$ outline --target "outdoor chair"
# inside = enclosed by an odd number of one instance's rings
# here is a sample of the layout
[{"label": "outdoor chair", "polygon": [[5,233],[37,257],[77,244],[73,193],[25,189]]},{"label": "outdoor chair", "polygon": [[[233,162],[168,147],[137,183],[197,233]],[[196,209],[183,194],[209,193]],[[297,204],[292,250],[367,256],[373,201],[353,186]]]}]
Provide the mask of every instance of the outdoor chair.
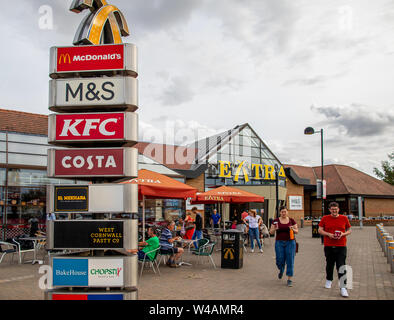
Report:
[{"label": "outdoor chair", "polygon": [[197,255],[199,258],[204,256],[209,257],[215,269],[216,269],[216,266],[213,260],[212,255],[214,251],[214,248],[216,244],[215,242],[212,242],[210,243],[200,247],[198,251],[194,251],[193,254]]},{"label": "outdoor chair", "polygon": [[[156,272],[154,264],[155,265],[156,263],[156,267],[159,274],[160,276],[159,265],[157,262],[157,257],[160,251],[160,247],[156,249],[150,251],[145,253],[144,259],[140,260],[139,258],[138,260],[142,265],[141,264],[141,269],[140,278],[141,278],[144,268],[145,264],[148,263],[149,263],[153,270],[155,274]],[[147,256],[147,254],[155,252],[154,257],[152,260]]]},{"label": "outdoor chair", "polygon": [[22,257],[25,253],[29,252],[33,252],[33,254],[35,250],[34,247],[32,249],[31,247],[26,245],[26,241],[28,241],[31,243],[33,242],[28,240],[23,240],[23,238],[13,238],[12,240],[17,246],[17,251],[19,258],[19,264],[22,264]]},{"label": "outdoor chair", "polygon": [[[189,251],[194,252],[198,251],[200,247],[203,247],[209,243],[209,240],[205,238],[200,239],[191,241],[189,247]],[[194,244],[197,243],[197,247],[199,248],[192,247],[193,243]]]},{"label": "outdoor chair", "polygon": [[158,266],[159,266],[163,258],[163,263],[167,263],[166,262],[167,257],[169,257],[173,255],[173,253],[166,252],[168,253],[162,253],[159,249],[159,254],[160,256]]},{"label": "outdoor chair", "polygon": [[[4,257],[8,254],[12,254],[11,263],[13,262],[14,254],[17,253],[18,249],[18,246],[15,244],[0,241],[0,252],[1,256],[0,259],[0,263],[1,263]],[[3,246],[5,247],[3,250]]]}]

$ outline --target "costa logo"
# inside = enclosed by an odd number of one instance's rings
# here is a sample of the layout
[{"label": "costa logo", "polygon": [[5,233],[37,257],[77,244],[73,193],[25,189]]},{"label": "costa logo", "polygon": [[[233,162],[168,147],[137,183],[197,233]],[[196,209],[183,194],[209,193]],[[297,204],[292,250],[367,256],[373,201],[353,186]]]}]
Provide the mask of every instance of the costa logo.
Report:
[{"label": "costa logo", "polygon": [[133,164],[137,162],[136,159],[137,156],[136,149],[132,148],[110,148],[106,149],[48,149],[48,176],[59,177],[73,176],[86,177],[98,176],[105,177],[113,177],[134,176],[137,170]]},{"label": "costa logo", "polygon": [[138,119],[135,113],[126,112],[124,113],[108,113],[64,114],[51,114],[49,117],[49,143],[56,144],[74,144],[90,142],[90,144],[98,143],[107,141],[118,142],[123,145],[131,146],[137,141],[138,133],[138,126],[137,128]]}]

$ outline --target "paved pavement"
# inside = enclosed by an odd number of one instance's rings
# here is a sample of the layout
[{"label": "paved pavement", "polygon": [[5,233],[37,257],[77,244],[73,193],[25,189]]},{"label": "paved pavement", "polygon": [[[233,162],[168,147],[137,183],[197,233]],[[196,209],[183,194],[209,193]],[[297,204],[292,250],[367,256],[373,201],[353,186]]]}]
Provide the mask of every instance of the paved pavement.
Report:
[{"label": "paved pavement", "polygon": [[[250,299],[255,300],[299,299],[304,300],[338,300],[345,299],[340,296],[337,278],[335,273],[332,289],[325,289],[325,261],[320,238],[311,238],[311,227],[307,227],[300,230],[297,240],[301,246],[295,260],[295,275],[293,279],[293,288],[286,287],[286,276],[281,280],[277,279],[277,270],[275,265],[274,244],[274,238],[266,241],[263,255],[257,250],[253,253],[249,252],[245,254],[243,269],[220,269],[220,251],[216,251],[214,257],[217,269],[206,259],[203,263],[197,264],[194,256],[191,266],[183,266],[177,269],[170,268],[164,265],[160,266],[161,276],[155,274],[149,269],[144,270],[139,286],[139,299],[146,300],[176,299],[201,300],[213,299],[226,300]],[[390,273],[390,269],[377,241],[375,227],[365,227],[361,229],[353,226],[353,233],[348,239],[348,255],[347,264],[353,268],[353,289],[349,291],[349,299],[388,300],[394,300],[394,274]],[[5,300],[41,300],[44,296],[43,291],[39,289],[38,284],[39,275],[38,271],[39,265],[23,264],[9,264],[9,261],[4,261],[0,266],[0,299]],[[394,235],[394,227],[385,227],[390,233]],[[185,255],[185,261],[191,258]]]}]

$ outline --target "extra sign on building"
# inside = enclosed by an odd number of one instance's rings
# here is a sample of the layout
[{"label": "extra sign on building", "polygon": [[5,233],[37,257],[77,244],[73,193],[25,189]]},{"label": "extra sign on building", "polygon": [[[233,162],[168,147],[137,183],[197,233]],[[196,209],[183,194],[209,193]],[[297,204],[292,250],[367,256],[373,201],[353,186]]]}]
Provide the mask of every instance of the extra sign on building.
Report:
[{"label": "extra sign on building", "polygon": [[120,112],[118,113],[86,113],[50,114],[48,120],[48,143],[56,145],[70,145],[68,146],[93,145],[100,146],[111,143],[111,146],[132,146],[138,142],[138,114],[130,112]]},{"label": "extra sign on building", "polygon": [[109,110],[136,111],[138,107],[138,80],[131,77],[119,76],[121,77],[113,77],[78,79],[65,79],[51,80],[49,86],[49,110],[57,112],[82,111],[88,110],[103,111]]},{"label": "extra sign on building", "polygon": [[137,166],[138,151],[134,148],[110,148],[92,149],[85,148],[81,149],[48,149],[48,160],[47,173],[48,177],[75,177],[92,179],[90,177],[112,177],[116,178],[129,177],[138,177],[138,171]]},{"label": "extra sign on building", "polygon": [[102,75],[108,72],[108,75],[113,75],[114,71],[121,75],[125,75],[134,77],[138,77],[137,64],[137,49],[135,45],[131,44],[113,44],[109,45],[84,46],[64,47],[52,47],[50,51],[50,77],[53,79],[68,77],[72,76],[76,73],[90,74],[93,75],[98,74]]}]

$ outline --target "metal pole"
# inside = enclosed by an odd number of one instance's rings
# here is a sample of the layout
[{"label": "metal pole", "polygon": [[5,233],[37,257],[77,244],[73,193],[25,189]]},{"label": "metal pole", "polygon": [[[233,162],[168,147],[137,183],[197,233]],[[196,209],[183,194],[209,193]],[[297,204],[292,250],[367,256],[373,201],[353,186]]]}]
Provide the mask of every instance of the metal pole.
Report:
[{"label": "metal pole", "polygon": [[360,228],[364,227],[363,226],[362,217],[362,199],[360,195],[358,198],[358,211],[360,224]]},{"label": "metal pole", "polygon": [[324,201],[323,190],[324,172],[324,164],[323,147],[323,129],[321,129],[321,164],[321,176],[322,182],[321,180],[321,185],[322,191],[321,189],[322,197],[322,216],[326,215],[325,214]]},{"label": "metal pole", "polygon": [[4,199],[5,201],[3,219],[3,241],[7,240],[6,239],[7,217],[6,218],[7,214],[8,194],[8,131],[6,128],[6,162],[5,181],[5,194]]},{"label": "metal pole", "polygon": [[145,242],[145,195],[143,195],[143,200],[142,209],[143,213],[142,211],[142,216],[143,234],[142,241]]},{"label": "metal pole", "polygon": [[279,203],[278,186],[278,172],[276,169],[275,174],[275,180],[276,196],[276,218],[280,217],[279,216],[279,208],[278,203]]}]

